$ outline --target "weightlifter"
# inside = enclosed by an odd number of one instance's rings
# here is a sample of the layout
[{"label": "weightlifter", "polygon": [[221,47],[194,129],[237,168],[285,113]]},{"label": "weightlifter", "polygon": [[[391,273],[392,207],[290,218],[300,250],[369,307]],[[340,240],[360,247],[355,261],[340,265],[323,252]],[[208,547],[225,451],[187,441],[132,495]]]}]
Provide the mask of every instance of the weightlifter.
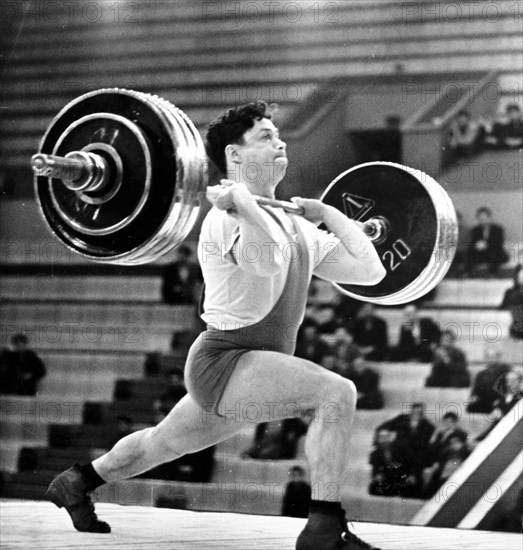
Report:
[{"label": "weightlifter", "polygon": [[[296,550],[356,550],[373,548],[349,531],[339,497],[350,460],[350,434],[355,411],[356,391],[353,383],[311,362],[293,356],[297,331],[304,316],[309,283],[313,274],[328,281],[375,286],[386,274],[374,247],[357,224],[334,208],[314,199],[294,198],[294,202],[304,209],[304,216],[290,214],[277,207],[257,205],[253,195],[272,198],[287,169],[286,147],[271,119],[266,103],[260,101],[231,109],[210,125],[207,135],[208,156],[226,176],[221,185],[209,189],[208,196],[213,205],[202,226],[198,250],[205,286],[202,317],[208,326],[190,348],[185,369],[185,380],[188,393],[157,426],[136,432],[120,440],[108,453],[88,464],[74,466],[56,477],[47,490],[47,497],[58,506],[66,508],[77,530],[100,533],[110,533],[110,526],[97,518],[89,493],[104,483],[133,477],[163,463],[218,443],[240,431],[250,419],[241,412],[256,403],[257,421],[264,422],[301,414],[304,410],[315,409],[315,416],[306,435],[305,451],[315,492],[307,522],[296,543]],[[318,229],[319,223],[324,223],[329,232]]]}]

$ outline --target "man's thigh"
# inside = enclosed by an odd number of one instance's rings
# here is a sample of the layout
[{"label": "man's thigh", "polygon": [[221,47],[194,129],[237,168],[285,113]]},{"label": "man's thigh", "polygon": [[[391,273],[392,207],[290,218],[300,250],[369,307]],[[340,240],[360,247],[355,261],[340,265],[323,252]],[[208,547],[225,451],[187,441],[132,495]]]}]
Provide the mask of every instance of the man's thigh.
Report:
[{"label": "man's thigh", "polygon": [[218,406],[218,413],[229,420],[240,422],[262,422],[300,416],[305,410],[323,408],[329,405],[327,388],[335,384],[341,385],[345,382],[341,377],[307,360],[276,352],[261,351],[250,351],[242,355],[230,379]]}]

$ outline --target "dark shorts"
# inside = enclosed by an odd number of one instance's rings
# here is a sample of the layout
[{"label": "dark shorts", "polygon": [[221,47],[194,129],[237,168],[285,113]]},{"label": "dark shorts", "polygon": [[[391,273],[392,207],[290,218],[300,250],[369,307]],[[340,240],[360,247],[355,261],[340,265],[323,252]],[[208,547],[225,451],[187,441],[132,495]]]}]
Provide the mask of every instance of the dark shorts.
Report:
[{"label": "dark shorts", "polygon": [[184,372],[185,382],[188,392],[198,405],[207,410],[212,410],[218,415],[218,407],[226,387],[240,357],[252,349],[245,347],[240,347],[237,342],[227,340],[220,331],[205,331],[198,337],[189,350]]}]

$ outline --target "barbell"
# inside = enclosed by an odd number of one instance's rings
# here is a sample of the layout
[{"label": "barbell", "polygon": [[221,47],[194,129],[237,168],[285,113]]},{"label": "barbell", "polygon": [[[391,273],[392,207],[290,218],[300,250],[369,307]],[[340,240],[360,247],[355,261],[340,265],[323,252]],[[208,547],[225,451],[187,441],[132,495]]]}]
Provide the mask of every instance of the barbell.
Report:
[{"label": "barbell", "polygon": [[[155,95],[124,89],[115,88],[97,90],[81,96],[67,104],[50,123],[31,162],[35,178],[35,192],[42,216],[54,235],[74,252],[92,261],[123,265],[135,265],[151,262],[179,246],[195,224],[205,197],[208,180],[206,152],[201,136],[184,112],[169,102]],[[385,305],[406,303],[424,295],[440,282],[449,269],[455,253],[458,233],[455,210],[448,195],[435,180],[423,172],[394,163],[372,162],[353,167],[339,175],[324,191],[321,200],[361,223],[363,229],[376,248],[387,271],[386,277],[375,286],[334,284],[340,291],[357,299]],[[293,203],[256,196],[258,204],[280,207],[292,214],[304,213]]]}]

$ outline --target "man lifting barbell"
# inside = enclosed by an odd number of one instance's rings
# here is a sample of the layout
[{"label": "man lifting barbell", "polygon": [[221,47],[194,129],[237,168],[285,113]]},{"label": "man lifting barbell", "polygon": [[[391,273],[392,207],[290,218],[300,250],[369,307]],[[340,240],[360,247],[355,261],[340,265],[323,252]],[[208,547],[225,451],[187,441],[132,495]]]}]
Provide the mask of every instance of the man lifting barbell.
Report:
[{"label": "man lifting barbell", "polygon": [[[297,550],[354,550],[372,547],[349,532],[340,502],[340,491],[347,473],[346,465],[350,452],[349,438],[355,410],[356,390],[351,382],[310,362],[293,356],[297,330],[304,316],[308,287],[313,273],[324,279],[348,284],[377,285],[387,274],[375,248],[360,226],[335,208],[317,200],[296,198],[294,202],[303,210],[303,216],[294,216],[275,206],[259,206],[252,194],[272,199],[277,185],[284,177],[287,165],[286,145],[280,138],[263,101],[230,110],[210,126],[207,137],[209,156],[227,176],[222,185],[209,189],[207,196],[214,206],[203,222],[198,249],[205,285],[205,297],[202,316],[209,328],[197,338],[189,352],[185,374],[188,393],[159,425],[133,433],[119,441],[114,448],[91,464],[75,466],[56,477],[46,494],[59,507],[65,506],[78,530],[105,533],[110,531],[108,524],[98,520],[88,494],[103,483],[132,477],[163,463],[223,441],[241,430],[248,420],[236,412],[255,402],[262,413],[256,421],[271,421],[299,414],[308,409],[315,409],[317,416],[309,427],[305,447],[313,486],[317,488],[307,523],[296,544]],[[323,223],[331,233],[318,229],[318,223]]]}]

